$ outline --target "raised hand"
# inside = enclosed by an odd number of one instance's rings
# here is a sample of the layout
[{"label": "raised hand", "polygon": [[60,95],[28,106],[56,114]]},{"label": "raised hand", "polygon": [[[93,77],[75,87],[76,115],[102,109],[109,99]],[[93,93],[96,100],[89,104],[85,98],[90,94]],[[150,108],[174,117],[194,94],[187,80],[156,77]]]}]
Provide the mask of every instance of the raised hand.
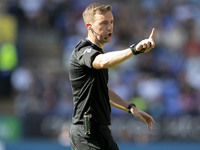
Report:
[{"label": "raised hand", "polygon": [[155,29],[153,28],[151,33],[148,39],[143,40],[136,45],[136,50],[139,51],[144,51],[144,53],[148,52],[149,51],[153,48],[155,47],[155,43],[153,38],[155,33]]}]

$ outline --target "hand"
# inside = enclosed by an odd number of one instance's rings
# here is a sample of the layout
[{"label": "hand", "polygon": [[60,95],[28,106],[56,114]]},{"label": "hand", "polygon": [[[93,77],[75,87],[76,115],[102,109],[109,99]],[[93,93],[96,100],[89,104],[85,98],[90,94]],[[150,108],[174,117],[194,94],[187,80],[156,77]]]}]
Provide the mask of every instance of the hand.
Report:
[{"label": "hand", "polygon": [[149,51],[153,48],[155,47],[155,43],[153,39],[155,31],[155,29],[153,28],[151,33],[148,39],[143,40],[136,45],[136,50],[139,51],[143,50],[144,48],[144,53],[148,52]]},{"label": "hand", "polygon": [[133,106],[130,110],[133,115],[137,118],[141,120],[144,124],[148,125],[148,129],[151,131],[153,123],[154,125],[155,123],[154,119],[150,116],[150,115],[143,111],[138,109],[139,108],[134,107]]}]

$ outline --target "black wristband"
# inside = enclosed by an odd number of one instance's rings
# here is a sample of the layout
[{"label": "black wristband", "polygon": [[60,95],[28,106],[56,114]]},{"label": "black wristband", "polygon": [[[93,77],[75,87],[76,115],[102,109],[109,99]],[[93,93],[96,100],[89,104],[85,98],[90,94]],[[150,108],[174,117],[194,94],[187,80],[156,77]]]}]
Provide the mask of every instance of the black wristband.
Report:
[{"label": "black wristband", "polygon": [[130,47],[131,50],[134,55],[137,55],[141,53],[144,53],[145,49],[144,48],[140,51],[137,51],[136,48],[136,44],[132,44]]},{"label": "black wristband", "polygon": [[131,103],[129,104],[127,110],[128,108],[128,113],[131,113],[130,108],[131,110],[132,106],[136,107],[137,106],[133,103]]}]

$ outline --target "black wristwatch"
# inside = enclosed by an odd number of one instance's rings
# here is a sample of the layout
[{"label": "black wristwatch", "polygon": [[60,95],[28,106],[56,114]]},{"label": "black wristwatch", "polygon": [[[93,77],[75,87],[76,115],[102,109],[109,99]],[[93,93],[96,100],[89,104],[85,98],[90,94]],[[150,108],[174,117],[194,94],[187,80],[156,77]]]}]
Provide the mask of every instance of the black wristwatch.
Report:
[{"label": "black wristwatch", "polygon": [[143,48],[142,50],[138,51],[136,49],[136,44],[132,44],[130,47],[131,50],[134,55],[137,55],[141,53],[144,53],[145,49]]},{"label": "black wristwatch", "polygon": [[132,106],[136,107],[137,106],[133,103],[131,103],[129,104],[127,110],[128,108],[128,113],[131,113],[130,108],[131,110]]}]

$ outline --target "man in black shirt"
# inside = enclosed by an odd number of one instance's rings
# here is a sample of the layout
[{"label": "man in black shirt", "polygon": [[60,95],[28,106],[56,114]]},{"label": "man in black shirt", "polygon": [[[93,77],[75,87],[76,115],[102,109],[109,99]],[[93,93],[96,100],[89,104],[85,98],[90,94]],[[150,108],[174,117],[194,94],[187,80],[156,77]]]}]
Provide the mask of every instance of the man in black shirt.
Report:
[{"label": "man in black shirt", "polygon": [[141,41],[136,45],[132,45],[127,49],[105,53],[103,51],[103,45],[111,40],[113,29],[113,16],[111,10],[112,9],[110,5],[92,4],[87,7],[83,13],[83,18],[88,30],[88,35],[86,39],[80,41],[73,51],[70,59],[69,74],[72,88],[74,107],[74,111],[72,120],[72,124],[70,132],[70,143],[73,150],[111,150],[118,150],[119,148],[112,138],[110,130],[108,126],[111,124],[110,119],[111,105],[118,108],[131,113],[137,118],[141,120],[144,123],[148,125],[149,130],[151,130],[153,124],[155,123],[152,117],[143,111],[139,110],[133,103],[130,104],[119,96],[113,91],[107,87],[108,79],[108,69],[121,63],[133,56],[141,53],[145,53],[155,47],[155,44],[153,38],[155,30],[153,29],[149,38]]}]

